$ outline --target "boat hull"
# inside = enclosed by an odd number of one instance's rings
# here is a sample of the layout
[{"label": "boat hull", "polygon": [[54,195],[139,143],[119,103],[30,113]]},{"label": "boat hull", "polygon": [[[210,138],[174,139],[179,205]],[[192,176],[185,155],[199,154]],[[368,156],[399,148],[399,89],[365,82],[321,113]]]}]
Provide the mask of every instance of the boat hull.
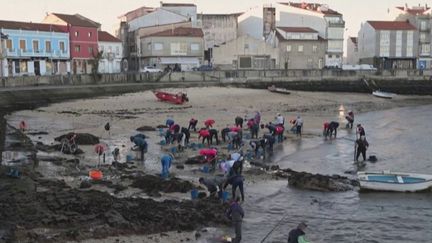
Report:
[{"label": "boat hull", "polygon": [[158,99],[158,100],[175,104],[183,104],[187,99],[186,95],[182,93],[177,94],[173,94],[165,92],[159,91],[153,91],[153,92]]},{"label": "boat hull", "polygon": [[290,91],[286,90],[288,89],[281,88],[277,88],[274,86],[269,86],[268,89],[269,91],[277,93],[286,94],[290,94]]},{"label": "boat hull", "polygon": [[404,173],[400,173],[394,172],[393,173],[387,172],[388,173],[383,172],[379,173],[380,172],[359,172],[358,177],[360,185],[360,190],[384,191],[403,192],[415,192],[429,190],[432,186],[432,176],[430,175]]},{"label": "boat hull", "polygon": [[396,94],[384,92],[378,91],[374,91],[372,94],[375,96],[380,98],[391,99],[396,96],[394,95]]}]

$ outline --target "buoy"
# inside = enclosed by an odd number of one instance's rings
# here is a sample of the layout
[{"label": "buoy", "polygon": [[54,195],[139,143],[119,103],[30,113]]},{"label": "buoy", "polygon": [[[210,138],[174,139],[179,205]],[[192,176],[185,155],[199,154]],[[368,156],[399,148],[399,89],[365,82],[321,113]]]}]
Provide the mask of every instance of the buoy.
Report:
[{"label": "buoy", "polygon": [[103,176],[103,173],[99,170],[91,170],[89,173],[89,177],[94,180],[101,180]]}]

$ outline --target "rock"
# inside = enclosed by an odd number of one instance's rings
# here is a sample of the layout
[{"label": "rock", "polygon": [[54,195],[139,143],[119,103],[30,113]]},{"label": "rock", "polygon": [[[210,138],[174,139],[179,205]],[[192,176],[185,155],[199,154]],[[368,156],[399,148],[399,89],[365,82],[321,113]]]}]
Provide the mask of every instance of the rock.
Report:
[{"label": "rock", "polygon": [[313,174],[305,172],[298,172],[290,170],[287,170],[288,176],[288,185],[303,189],[313,190],[320,191],[336,191],[336,192],[353,190],[353,186],[358,186],[358,181],[351,180],[346,177],[335,175],[330,176],[318,174]]},{"label": "rock", "polygon": [[153,127],[149,126],[144,125],[146,126],[142,126],[136,129],[136,130],[141,132],[148,131],[153,131],[157,130]]},{"label": "rock", "polygon": [[155,128],[168,128],[167,125],[159,125]]},{"label": "rock", "polygon": [[[91,134],[85,133],[74,133],[77,135],[76,139],[76,143],[82,145],[94,145],[100,143],[99,138]],[[74,134],[72,133],[68,133],[55,138],[55,141],[60,141],[64,138],[68,138],[72,136]]]},{"label": "rock", "polygon": [[200,199],[208,197],[206,196],[208,195],[204,192],[199,192],[198,195],[199,200]]},{"label": "rock", "polygon": [[204,156],[200,155],[192,157],[191,157],[187,159],[184,163],[185,164],[201,164],[204,159],[205,159]]},{"label": "rock", "polygon": [[178,169],[184,169],[185,168],[183,164],[177,164],[176,167]]},{"label": "rock", "polygon": [[88,181],[82,181],[80,185],[80,189],[86,189],[92,187],[92,183]]},{"label": "rock", "polygon": [[144,176],[132,177],[133,181],[131,187],[139,188],[147,193],[162,192],[166,193],[179,192],[186,193],[193,189],[193,185],[191,182],[182,180],[177,178],[171,178],[167,181],[159,176],[149,175],[142,175]]}]

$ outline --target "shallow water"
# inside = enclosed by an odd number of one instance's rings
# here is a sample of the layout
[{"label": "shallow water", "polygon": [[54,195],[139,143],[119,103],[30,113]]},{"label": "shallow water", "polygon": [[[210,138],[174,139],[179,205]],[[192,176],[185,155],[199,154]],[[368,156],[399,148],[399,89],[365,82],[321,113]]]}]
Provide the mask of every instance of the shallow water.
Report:
[{"label": "shallow water", "polygon": [[[307,237],[314,242],[432,242],[432,193],[359,193],[355,191],[340,193],[327,193],[299,190],[287,186],[287,180],[274,181],[270,180],[246,185],[246,201],[243,205],[246,215],[243,226],[243,242],[260,242],[271,231],[265,242],[286,242],[288,231],[302,221],[308,222]],[[370,146],[367,155],[376,155],[379,161],[373,164],[367,163],[366,170],[390,170],[411,172],[432,173],[432,153],[429,142],[432,131],[429,122],[432,118],[432,105],[416,107],[402,108],[360,114],[356,116],[356,123],[360,122],[364,125]],[[338,138],[326,140],[319,136],[305,136],[301,139],[290,139],[282,145],[275,147],[274,162],[284,168],[326,174],[343,174],[348,170],[354,170],[353,155],[355,132],[342,128],[338,132]],[[49,130],[50,135],[32,137],[47,144],[55,136],[61,135],[73,127],[77,130],[88,128],[92,124],[79,124],[68,121],[11,115],[7,121],[15,125],[22,119],[31,120],[36,118],[33,129],[39,131]],[[158,160],[160,149],[156,144],[160,139],[155,132],[150,140],[156,143],[151,143],[144,168],[148,171],[158,172],[160,168]],[[102,140],[110,145],[110,151],[115,146],[119,146],[124,155],[131,145],[127,137],[119,135]],[[55,176],[62,171],[51,170],[48,162],[45,169]],[[96,163],[97,157],[95,153],[94,156],[87,157],[87,163]],[[87,154],[91,154],[92,146],[85,148]],[[130,130],[124,132],[132,135],[136,131]],[[321,131],[308,131],[319,135]],[[105,136],[101,130],[99,135]]]},{"label": "shallow water", "polygon": [[[244,227],[244,242],[259,242],[277,225],[265,242],[286,242],[288,231],[302,220],[308,222],[307,237],[314,242],[432,242],[432,193],[380,193],[376,192],[364,193],[353,192],[337,193],[326,193],[298,190],[287,187],[286,181],[266,183],[248,191],[250,198],[245,207],[248,214]],[[367,163],[365,170],[387,170],[425,173],[432,174],[432,152],[430,148],[430,139],[432,128],[429,123],[432,118],[432,105],[418,107],[402,108],[367,113],[356,116],[356,122],[364,124],[367,138],[370,144],[369,154],[377,155],[378,163]],[[275,162],[283,168],[326,174],[342,174],[346,171],[355,169],[353,159],[355,132],[342,128],[339,132],[337,139],[325,140],[321,137],[288,141],[275,155]]]}]

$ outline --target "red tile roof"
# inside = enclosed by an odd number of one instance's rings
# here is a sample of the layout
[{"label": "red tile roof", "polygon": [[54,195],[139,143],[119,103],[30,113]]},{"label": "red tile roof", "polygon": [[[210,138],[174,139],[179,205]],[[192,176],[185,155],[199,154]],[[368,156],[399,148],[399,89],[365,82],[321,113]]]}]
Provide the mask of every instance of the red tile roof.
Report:
[{"label": "red tile roof", "polygon": [[367,21],[374,29],[379,30],[416,30],[416,28],[414,26],[407,22],[403,21]]},{"label": "red tile roof", "polygon": [[427,7],[413,8],[397,7],[396,8],[398,9],[412,15],[422,15],[426,14],[426,12],[431,8]]},{"label": "red tile roof", "polygon": [[36,23],[26,22],[8,21],[0,20],[0,28],[9,29],[17,29],[33,31],[59,32],[66,33],[68,32],[66,26],[56,25],[50,24]]},{"label": "red tile roof", "polygon": [[117,38],[105,31],[98,31],[98,41],[103,42],[121,42],[121,40]]},{"label": "red tile roof", "polygon": [[309,3],[301,2],[303,3],[285,2],[279,2],[279,4],[281,4],[294,7],[311,11],[324,14],[327,15],[343,15],[338,12],[329,8],[325,5],[317,3]]},{"label": "red tile roof", "polygon": [[51,13],[56,16],[62,20],[73,26],[87,27],[98,28],[100,27],[100,24],[89,19],[78,14],[72,15],[55,13]]},{"label": "red tile roof", "polygon": [[353,42],[355,44],[357,44],[357,37],[349,37],[352,43]]},{"label": "red tile roof", "polygon": [[311,28],[307,27],[277,27],[277,28],[282,30],[286,32],[291,32],[308,33],[317,33],[319,32]]},{"label": "red tile roof", "polygon": [[201,28],[180,27],[179,27],[177,28],[176,28],[159,32],[148,35],[149,36],[167,37],[171,36],[186,37],[203,37],[204,35]]}]

